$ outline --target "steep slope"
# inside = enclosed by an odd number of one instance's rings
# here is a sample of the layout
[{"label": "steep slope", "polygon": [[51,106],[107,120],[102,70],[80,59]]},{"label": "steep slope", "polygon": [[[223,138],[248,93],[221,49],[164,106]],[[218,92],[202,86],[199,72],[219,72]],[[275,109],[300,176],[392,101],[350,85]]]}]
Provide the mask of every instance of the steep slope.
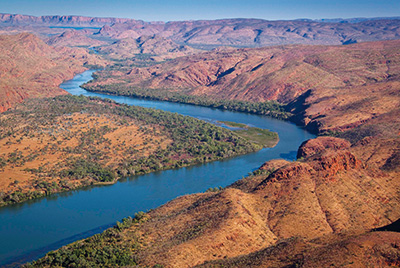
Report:
[{"label": "steep slope", "polygon": [[269,247],[254,253],[226,260],[211,261],[195,267],[206,267],[210,268],[225,267],[252,267],[256,268],[279,267],[333,267],[337,266],[342,267],[395,267],[399,266],[400,251],[398,246],[400,241],[400,234],[391,232],[377,232],[379,233],[356,234],[350,234],[346,233],[339,235],[331,235],[321,239],[312,240],[308,242],[303,239],[295,238],[282,241],[275,246]]},{"label": "steep slope", "polygon": [[269,175],[249,177],[216,194],[202,194],[175,200],[149,214],[150,219],[140,230],[149,244],[140,255],[145,264],[161,263],[169,267],[191,266],[210,260],[236,256],[253,252],[274,244],[280,239],[295,237],[302,237],[308,240],[332,233],[340,233],[346,230],[364,230],[387,224],[396,220],[400,215],[399,199],[398,192],[400,183],[396,176],[385,174],[378,170],[366,167],[348,148],[337,151],[327,149],[300,162],[288,163],[274,171],[269,170]]},{"label": "steep slope", "polygon": [[66,92],[57,86],[63,81],[72,78],[74,74],[85,70],[84,65],[105,65],[104,61],[93,55],[89,55],[86,50],[82,49],[54,48],[46,44],[37,37],[31,34],[24,33],[16,35],[4,35],[0,36],[0,62],[2,63],[0,67],[0,112],[4,111],[27,98],[45,97],[49,97],[57,95],[66,94]]}]

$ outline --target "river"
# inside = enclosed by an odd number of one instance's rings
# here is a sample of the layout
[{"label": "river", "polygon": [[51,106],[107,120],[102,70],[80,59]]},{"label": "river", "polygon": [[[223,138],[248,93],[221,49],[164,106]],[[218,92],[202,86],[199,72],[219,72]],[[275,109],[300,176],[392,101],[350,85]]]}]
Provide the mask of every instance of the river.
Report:
[{"label": "river", "polygon": [[144,100],[126,97],[106,95],[88,92],[78,86],[91,79],[92,71],[87,71],[76,76],[71,80],[63,83],[60,87],[75,95],[95,96],[112,99],[120,103],[155,108],[198,118],[209,121],[229,121],[242,123],[278,132],[280,141],[274,148],[267,148],[254,153],[200,165],[148,174],[124,179],[113,185],[105,186],[94,186],[65,193],[56,194],[43,198],[18,204],[0,208],[0,266],[13,263],[22,263],[42,257],[45,253],[77,240],[90,236],[112,226],[116,222],[139,211],[146,211],[161,205],[178,196],[198,192],[202,192],[211,187],[220,186],[224,187],[245,176],[256,169],[266,161],[278,158],[290,160],[295,160],[297,149],[302,142],[315,136],[292,123],[261,116],[196,106],[166,102]]}]

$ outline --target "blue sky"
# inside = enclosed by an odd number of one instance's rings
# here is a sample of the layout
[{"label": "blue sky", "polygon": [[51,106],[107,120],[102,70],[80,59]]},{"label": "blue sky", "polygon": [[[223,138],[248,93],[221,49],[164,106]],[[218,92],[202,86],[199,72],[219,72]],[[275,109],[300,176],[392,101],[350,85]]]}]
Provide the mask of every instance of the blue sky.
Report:
[{"label": "blue sky", "polygon": [[147,21],[195,20],[200,19],[237,18],[259,18],[272,20],[306,18],[316,19],[323,18],[381,17],[388,16],[400,16],[400,0],[292,0],[196,0],[116,0],[112,1],[108,0],[0,0],[0,13],[12,13],[32,15],[76,15],[106,17],[118,17],[140,19]]}]

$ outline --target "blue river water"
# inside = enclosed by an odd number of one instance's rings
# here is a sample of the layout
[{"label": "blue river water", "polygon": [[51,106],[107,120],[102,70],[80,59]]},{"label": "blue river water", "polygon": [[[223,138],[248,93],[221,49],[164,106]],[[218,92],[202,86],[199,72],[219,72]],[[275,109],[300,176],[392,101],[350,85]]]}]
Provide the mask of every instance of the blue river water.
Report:
[{"label": "blue river water", "polygon": [[56,249],[64,245],[100,232],[114,224],[118,221],[139,211],[146,211],[161,205],[179,196],[192,193],[202,192],[211,187],[226,186],[254,171],[266,161],[279,158],[295,161],[297,149],[302,142],[315,136],[292,123],[261,116],[196,106],[166,102],[145,100],[118,96],[112,96],[88,92],[78,86],[91,79],[92,71],[87,71],[64,83],[60,87],[74,95],[95,96],[112,99],[120,103],[154,108],[177,113],[210,121],[220,120],[242,123],[278,132],[280,140],[277,146],[249,154],[214,162],[178,169],[164,171],[123,179],[113,185],[105,186],[94,186],[65,193],[56,194],[43,198],[23,203],[0,208],[0,266],[12,266],[42,257],[46,252]]}]

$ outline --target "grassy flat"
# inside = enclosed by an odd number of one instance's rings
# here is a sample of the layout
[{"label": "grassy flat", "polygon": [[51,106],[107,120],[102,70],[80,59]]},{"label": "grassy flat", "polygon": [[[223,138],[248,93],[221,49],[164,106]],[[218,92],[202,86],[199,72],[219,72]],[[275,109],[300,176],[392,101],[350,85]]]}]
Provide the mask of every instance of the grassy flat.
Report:
[{"label": "grassy flat", "polygon": [[273,147],[278,143],[279,139],[279,138],[278,134],[267,129],[263,129],[255,127],[251,127],[247,125],[240,123],[225,121],[217,121],[220,123],[232,128],[239,128],[237,129],[232,129],[235,133],[243,138],[247,139],[250,143],[255,143],[264,147]]}]

